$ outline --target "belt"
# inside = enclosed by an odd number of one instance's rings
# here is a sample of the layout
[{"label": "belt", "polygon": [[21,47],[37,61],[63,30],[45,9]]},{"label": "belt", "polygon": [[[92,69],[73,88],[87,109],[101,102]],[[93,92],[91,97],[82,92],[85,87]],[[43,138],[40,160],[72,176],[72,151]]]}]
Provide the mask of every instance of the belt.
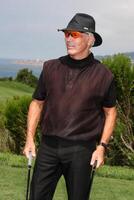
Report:
[{"label": "belt", "polygon": [[42,142],[43,142],[48,145],[52,147],[56,147],[55,148],[60,146],[63,147],[67,147],[71,146],[78,145],[88,146],[92,148],[93,146],[93,149],[96,145],[96,141],[95,140],[91,141],[74,140],[67,139],[56,136],[51,136],[43,135],[42,138]]}]

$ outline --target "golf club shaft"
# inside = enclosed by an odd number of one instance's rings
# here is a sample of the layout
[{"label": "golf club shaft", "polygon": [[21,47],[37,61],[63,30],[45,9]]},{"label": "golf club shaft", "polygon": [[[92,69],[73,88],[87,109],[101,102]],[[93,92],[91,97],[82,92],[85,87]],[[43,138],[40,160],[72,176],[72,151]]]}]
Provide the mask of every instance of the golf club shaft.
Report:
[{"label": "golf club shaft", "polygon": [[92,168],[90,176],[90,180],[89,193],[89,200],[90,200],[90,195],[93,182],[93,180],[96,168],[97,164],[97,160],[96,160],[93,165]]},{"label": "golf club shaft", "polygon": [[27,185],[27,189],[26,196],[26,200],[29,200],[29,190],[30,178],[30,174],[31,168],[28,168],[28,172]]},{"label": "golf club shaft", "polygon": [[30,175],[32,163],[32,153],[30,150],[28,160],[28,170],[27,183],[27,187],[26,196],[26,200],[29,200],[29,191],[30,179]]}]

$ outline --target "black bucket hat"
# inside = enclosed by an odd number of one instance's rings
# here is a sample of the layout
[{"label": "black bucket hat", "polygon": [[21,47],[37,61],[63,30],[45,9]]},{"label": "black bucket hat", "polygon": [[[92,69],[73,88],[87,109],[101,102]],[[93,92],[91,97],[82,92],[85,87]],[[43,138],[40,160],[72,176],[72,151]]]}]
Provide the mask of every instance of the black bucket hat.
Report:
[{"label": "black bucket hat", "polygon": [[102,40],[101,36],[97,33],[95,31],[95,21],[93,17],[87,14],[81,13],[77,13],[71,20],[68,24],[66,28],[62,29],[58,29],[58,31],[72,31],[87,32],[93,33],[93,34],[95,38],[95,42],[93,46],[98,46],[102,44]]}]

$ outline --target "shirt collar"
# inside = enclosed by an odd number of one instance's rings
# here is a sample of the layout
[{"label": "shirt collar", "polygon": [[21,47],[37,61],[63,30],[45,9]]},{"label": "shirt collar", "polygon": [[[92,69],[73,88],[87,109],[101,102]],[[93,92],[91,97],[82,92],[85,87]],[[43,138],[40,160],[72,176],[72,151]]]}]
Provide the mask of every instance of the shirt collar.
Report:
[{"label": "shirt collar", "polygon": [[85,58],[80,60],[76,60],[72,58],[68,55],[64,56],[59,58],[63,65],[64,64],[65,64],[72,68],[80,68],[89,67],[94,61],[94,57],[93,53],[91,53],[88,55],[89,56]]}]

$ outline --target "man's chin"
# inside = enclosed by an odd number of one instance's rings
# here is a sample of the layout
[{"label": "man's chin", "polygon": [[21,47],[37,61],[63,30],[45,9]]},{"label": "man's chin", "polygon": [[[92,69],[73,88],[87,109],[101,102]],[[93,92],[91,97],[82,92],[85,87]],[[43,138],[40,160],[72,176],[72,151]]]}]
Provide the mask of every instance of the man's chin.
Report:
[{"label": "man's chin", "polygon": [[75,51],[71,49],[68,49],[67,52],[70,56],[74,56],[75,55]]}]

